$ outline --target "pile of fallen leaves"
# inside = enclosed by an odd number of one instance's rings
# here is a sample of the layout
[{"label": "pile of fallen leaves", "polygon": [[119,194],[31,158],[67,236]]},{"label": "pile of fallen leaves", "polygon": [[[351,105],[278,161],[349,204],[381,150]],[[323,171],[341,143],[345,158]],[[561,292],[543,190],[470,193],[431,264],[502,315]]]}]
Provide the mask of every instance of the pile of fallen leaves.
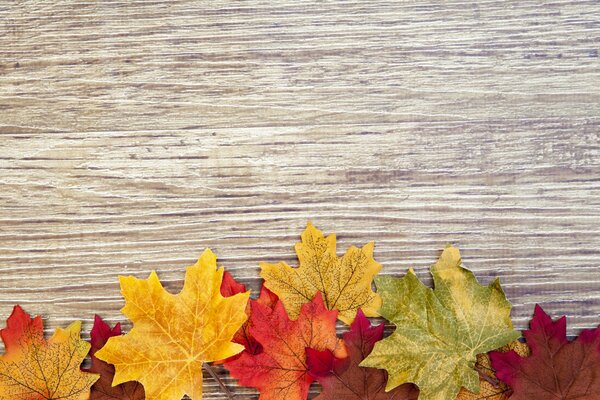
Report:
[{"label": "pile of fallen leaves", "polygon": [[[487,286],[480,285],[472,272],[464,268],[457,248],[448,245],[431,269],[435,289],[423,285],[411,268],[404,277],[377,276],[382,266],[373,259],[373,242],[360,248],[352,247],[341,257],[337,255],[335,234],[327,237],[310,223],[295,248],[299,264],[295,269],[284,262],[260,265],[264,283],[257,299],[249,299],[250,291],[217,265],[215,254],[206,249],[196,264],[187,268],[183,289],[177,295],[165,291],[155,271],[146,279],[120,277],[125,304],[122,313],[134,323],[131,331],[123,335],[118,324],[112,328],[96,316],[89,343],[81,339],[79,321],[45,339],[41,317],[32,318],[17,305],[0,334],[6,350],[0,358],[0,400],[93,400],[126,399],[179,400],[184,396],[202,399],[203,370],[216,380],[228,398],[235,397],[214,371],[214,364],[222,365],[240,385],[258,389],[261,400],[306,400],[314,380],[320,385],[318,400],[600,400],[600,328],[583,331],[575,341],[567,340],[565,318],[554,321],[537,305],[529,330],[522,335],[513,329],[510,317],[511,307],[497,279]],[[367,317],[382,317],[395,325],[395,331],[384,338],[384,324],[373,326]],[[340,338],[336,333],[336,320],[347,326]],[[82,364],[89,354],[91,365],[83,370]]]}]

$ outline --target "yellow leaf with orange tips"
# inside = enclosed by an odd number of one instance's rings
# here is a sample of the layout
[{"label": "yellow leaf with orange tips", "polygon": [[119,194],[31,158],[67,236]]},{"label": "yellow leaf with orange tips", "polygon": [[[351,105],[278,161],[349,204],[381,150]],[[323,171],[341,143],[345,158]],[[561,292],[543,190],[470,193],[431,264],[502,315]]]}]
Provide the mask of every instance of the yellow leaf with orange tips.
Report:
[{"label": "yellow leaf with orange tips", "polygon": [[326,237],[309,222],[306,229],[301,236],[301,240],[295,247],[299,262],[299,267],[293,268],[283,261],[276,264],[261,263],[261,276],[265,281],[264,285],[281,299],[290,318],[295,320],[299,315],[302,305],[312,300],[317,292],[321,293],[326,308],[330,310],[338,310],[338,318],[346,324],[352,323],[359,308],[369,317],[376,317],[382,304],[380,296],[371,289],[373,279],[382,266],[373,259],[374,242],[370,242],[361,248],[351,246],[342,258],[336,255],[336,235],[332,234]]},{"label": "yellow leaf with orange tips", "polygon": [[216,269],[216,256],[207,248],[196,264],[187,268],[184,286],[179,294],[171,294],[163,288],[156,273],[152,272],[148,279],[142,280],[131,277],[120,277],[121,290],[126,302],[122,311],[133,323],[133,329],[126,335],[111,337],[103,348],[96,353],[97,358],[115,365],[116,370],[113,385],[134,380],[143,384],[147,400],[180,400],[185,393],[195,400],[202,399],[202,363],[226,359],[242,351],[245,347],[230,340],[247,318],[245,311],[249,291],[225,298],[219,293],[224,269]]},{"label": "yellow leaf with orange tips", "polygon": [[58,328],[49,340],[44,339],[42,319],[38,316],[33,319],[18,306],[16,306],[7,321],[7,328],[1,330],[0,334],[5,345],[5,354],[0,357],[0,400],[89,400],[91,386],[98,380],[99,375],[80,371],[80,367],[90,348],[88,343],[80,339],[81,322],[75,322],[65,329]]}]

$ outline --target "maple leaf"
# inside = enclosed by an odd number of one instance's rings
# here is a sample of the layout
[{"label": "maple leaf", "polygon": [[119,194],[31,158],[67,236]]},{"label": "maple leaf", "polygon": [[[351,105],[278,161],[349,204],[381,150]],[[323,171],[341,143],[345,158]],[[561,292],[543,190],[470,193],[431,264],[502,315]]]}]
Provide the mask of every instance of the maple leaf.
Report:
[{"label": "maple leaf", "polygon": [[0,335],[5,345],[5,354],[0,357],[0,400],[88,400],[91,387],[100,376],[80,371],[80,366],[88,352],[90,345],[86,342],[80,339],[81,321],[74,322],[65,329],[58,328],[49,340],[44,339],[42,317],[31,318],[20,306],[15,306],[11,315],[7,321],[7,328],[1,330]]},{"label": "maple leaf", "polygon": [[384,326],[383,324],[373,327],[359,308],[357,316],[351,326],[351,330],[342,335],[349,356],[342,359],[335,358],[330,350],[319,351],[309,348],[307,350],[307,359],[310,373],[317,379],[323,388],[322,393],[314,400],[360,400],[364,399],[375,400],[416,400],[418,396],[418,390],[413,384],[404,384],[388,392],[385,392],[387,377],[386,371],[380,369],[359,367],[359,363],[371,352],[376,342],[382,339]]},{"label": "maple leaf", "polygon": [[90,400],[108,400],[113,399],[136,400],[141,400],[145,399],[144,389],[140,383],[133,381],[124,383],[113,387],[112,383],[115,371],[114,366],[96,358],[95,353],[104,346],[110,337],[121,336],[121,327],[118,322],[112,329],[96,314],[93,327],[90,333],[90,338],[91,347],[90,351],[91,367],[84,371],[100,374],[100,379],[92,386],[91,391]]},{"label": "maple leaf", "polygon": [[[474,393],[462,388],[455,400],[508,400],[512,392],[510,387],[503,382],[498,380],[492,367],[489,353],[477,354],[477,361],[474,368],[479,372],[480,380],[480,389],[479,393]],[[524,343],[518,341],[514,341],[498,350],[502,352],[514,351],[521,356],[529,356],[529,347]]]},{"label": "maple leaf", "polygon": [[261,271],[260,275],[265,281],[264,285],[278,296],[284,304],[290,318],[294,319],[298,317],[302,304],[311,301],[317,291],[321,293],[327,310],[339,310],[338,319],[349,325],[354,319],[357,309],[361,308],[367,316],[378,316],[377,312],[381,305],[381,298],[371,290],[372,279],[381,270],[381,265],[373,259],[374,242],[370,242],[360,249],[353,246],[349,248],[344,256],[340,258],[336,256],[336,235],[332,234],[326,237],[309,222],[306,229],[301,236],[301,240],[295,247],[299,262],[299,268],[292,268],[284,262],[274,264],[260,263]]},{"label": "maple leaf", "polygon": [[225,298],[220,293],[223,269],[216,269],[216,256],[208,248],[202,254],[196,264],[187,268],[183,289],[177,294],[168,293],[162,286],[156,273],[152,272],[147,280],[140,280],[133,277],[120,277],[121,290],[126,302],[122,311],[133,323],[133,328],[127,335],[110,337],[105,346],[95,354],[97,358],[114,365],[116,370],[112,385],[117,385],[127,381],[137,381],[143,384],[147,400],[180,400],[185,393],[194,399],[202,398],[202,363],[228,358],[242,351],[245,347],[230,340],[247,318],[244,309],[249,296],[248,292]]},{"label": "maple leaf", "polygon": [[454,399],[462,386],[473,392],[479,392],[479,375],[473,368],[478,354],[494,350],[514,340],[521,335],[512,329],[510,314],[511,307],[504,294],[497,279],[488,286],[480,285],[471,271],[462,267],[459,250],[448,245],[431,269],[436,290],[429,289],[417,278],[412,269],[401,279],[388,276],[376,277],[376,286],[383,299],[383,305],[380,311],[381,315],[396,325],[396,329],[390,336],[375,344],[374,351],[359,365],[385,369],[389,374],[386,390],[390,390],[406,382],[416,383],[420,390],[420,400],[443,400]]},{"label": "maple leaf", "polygon": [[530,357],[522,357],[512,351],[507,353],[491,352],[490,357],[498,378],[510,385],[513,391],[510,400],[552,399],[561,400],[600,400],[600,326],[593,330],[584,330],[575,341],[568,341],[566,334],[566,318],[562,317],[555,322],[544,312],[540,306],[536,305],[534,314],[529,330],[523,333],[531,350]]},{"label": "maple leaf", "polygon": [[261,351],[254,354],[250,351],[244,351],[239,358],[224,362],[225,366],[241,385],[257,388],[260,392],[260,400],[303,400],[307,398],[309,387],[314,378],[308,372],[305,348],[310,347],[320,350],[329,349],[340,358],[345,356],[345,346],[336,338],[335,324],[337,311],[329,311],[325,308],[320,292],[312,301],[303,305],[296,321],[290,320],[281,301],[276,302],[274,308],[256,301],[251,301],[250,331],[252,335],[261,345]]},{"label": "maple leaf", "polygon": [[[251,314],[251,305],[254,301],[273,309],[278,300],[278,297],[262,285],[258,300],[249,300],[246,306],[246,313],[248,318],[234,336],[232,341],[240,344],[244,346],[246,352],[253,354],[257,354],[262,351],[262,346],[254,337],[251,332],[252,321]],[[239,283],[225,270],[220,291],[224,297],[230,297],[236,294],[246,292],[246,286]],[[225,360],[218,361],[219,364],[240,357],[242,353],[239,353]]]}]

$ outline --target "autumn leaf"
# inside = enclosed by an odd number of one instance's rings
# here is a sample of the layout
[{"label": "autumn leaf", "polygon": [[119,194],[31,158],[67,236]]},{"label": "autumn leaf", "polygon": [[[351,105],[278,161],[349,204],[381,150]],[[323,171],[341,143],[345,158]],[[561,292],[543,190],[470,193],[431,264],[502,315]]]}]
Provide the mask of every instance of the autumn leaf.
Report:
[{"label": "autumn leaf", "polygon": [[442,253],[438,261],[431,269],[436,290],[429,289],[419,280],[411,269],[407,275],[401,279],[388,276],[376,277],[376,286],[383,299],[383,305],[380,311],[381,315],[395,324],[396,328],[392,335],[375,344],[374,351],[359,365],[385,369],[389,374],[386,390],[390,390],[406,382],[416,383],[420,390],[420,400],[443,400],[454,399],[462,386],[476,394],[479,390],[479,375],[474,369],[477,354],[484,353],[501,347],[520,337],[519,333],[513,330],[510,318],[510,304],[506,299],[497,279],[488,286],[480,286],[472,272],[462,267],[459,250],[449,245]]},{"label": "autumn leaf", "polygon": [[[246,352],[253,354],[257,354],[262,351],[262,346],[254,337],[251,332],[252,321],[251,314],[251,304],[255,302],[262,304],[272,309],[278,301],[278,297],[267,289],[263,285],[258,299],[248,301],[246,308],[246,313],[248,318],[234,336],[232,341],[240,344],[244,346]],[[246,286],[239,283],[225,270],[220,291],[224,297],[230,297],[236,294],[246,292]],[[219,364],[240,357],[243,353],[239,353],[225,360],[218,361]]]},{"label": "autumn leaf", "polygon": [[[458,395],[456,400],[508,400],[512,392],[510,387],[503,382],[497,379],[495,372],[492,368],[489,353],[485,353],[477,355],[477,361],[475,367],[479,374],[480,380],[480,389],[479,393],[474,393],[462,388]],[[527,345],[518,341],[514,341],[498,350],[502,352],[514,351],[521,356],[528,356],[530,352]]]},{"label": "autumn leaf", "polygon": [[90,345],[80,338],[81,322],[74,322],[65,329],[58,328],[49,340],[44,339],[42,317],[31,318],[20,306],[16,306],[7,321],[7,328],[0,330],[0,335],[5,345],[5,354],[0,357],[0,400],[88,400],[90,393],[90,388],[100,376],[80,371],[80,366],[88,352]]},{"label": "autumn leaf", "polygon": [[116,324],[112,329],[96,314],[93,327],[90,333],[91,341],[90,357],[91,359],[91,367],[85,371],[100,374],[100,379],[92,386],[91,391],[90,400],[115,400],[119,399],[128,400],[141,400],[145,399],[144,389],[140,383],[132,381],[121,384],[113,387],[112,383],[115,371],[114,366],[96,358],[95,353],[104,346],[110,337],[121,335],[121,329],[120,324]]},{"label": "autumn leaf", "polygon": [[361,248],[350,247],[342,258],[336,256],[336,234],[326,237],[309,222],[305,231],[301,236],[301,240],[295,247],[299,262],[299,268],[292,268],[284,262],[274,264],[260,263],[261,275],[265,281],[265,286],[277,295],[284,304],[290,318],[294,319],[298,317],[302,304],[311,301],[317,291],[321,293],[327,310],[339,310],[338,318],[348,325],[352,322],[359,307],[368,316],[378,316],[377,312],[381,305],[381,298],[371,290],[372,279],[381,270],[381,265],[373,259],[374,242],[370,242]]},{"label": "autumn leaf", "polygon": [[393,389],[389,392],[385,392],[387,377],[386,371],[380,369],[359,367],[359,363],[371,352],[376,342],[382,339],[384,324],[373,327],[359,308],[357,316],[351,326],[350,330],[343,335],[344,343],[347,349],[348,357],[341,359],[335,358],[330,350],[319,351],[309,348],[307,350],[307,360],[310,372],[319,382],[323,388],[322,393],[314,400],[360,400],[364,399],[375,400],[416,400],[419,392],[415,386],[407,383]]},{"label": "autumn leaf", "polygon": [[250,333],[261,346],[261,352],[244,351],[239,358],[225,362],[225,366],[241,385],[256,388],[260,391],[260,400],[303,400],[307,398],[309,387],[314,378],[308,374],[305,349],[311,347],[320,350],[328,349],[341,358],[345,356],[345,346],[336,338],[335,324],[338,311],[329,311],[325,308],[320,292],[312,301],[303,305],[296,321],[290,320],[281,301],[277,302],[273,308],[257,301],[251,301]]},{"label": "autumn leaf", "polygon": [[513,393],[509,400],[553,399],[560,400],[600,400],[600,326],[593,330],[584,330],[575,341],[568,341],[566,334],[566,318],[562,317],[554,323],[538,304],[535,309],[529,330],[523,333],[531,350],[530,357],[523,357],[512,351],[507,353],[493,352],[490,355],[497,377],[511,386]]},{"label": "autumn leaf", "polygon": [[208,248],[200,257],[196,264],[187,268],[183,290],[177,294],[168,293],[162,286],[156,273],[152,272],[147,280],[140,280],[133,277],[120,277],[121,290],[126,302],[122,311],[133,323],[133,329],[126,335],[111,337],[103,348],[96,353],[97,358],[114,365],[116,370],[113,386],[129,381],[137,381],[143,384],[147,400],[180,400],[185,393],[195,400],[202,398],[202,363],[228,358],[244,350],[243,346],[230,340],[246,320],[245,307],[250,292],[226,298],[219,293],[224,269],[216,269],[216,256]]},{"label": "autumn leaf", "polygon": [[[224,271],[220,288],[220,292],[223,297],[231,297],[237,294],[244,293],[247,291],[246,286],[236,281],[233,277],[228,271]],[[249,307],[249,301],[246,306]]]}]

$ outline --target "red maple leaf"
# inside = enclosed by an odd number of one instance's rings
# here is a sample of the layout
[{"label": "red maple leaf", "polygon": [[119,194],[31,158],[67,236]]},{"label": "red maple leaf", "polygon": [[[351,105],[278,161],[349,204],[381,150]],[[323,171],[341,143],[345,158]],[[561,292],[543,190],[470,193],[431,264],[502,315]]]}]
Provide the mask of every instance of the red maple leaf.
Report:
[{"label": "red maple leaf", "polygon": [[91,345],[90,354],[92,365],[86,371],[100,374],[100,379],[92,386],[91,391],[90,400],[113,400],[117,399],[132,400],[141,400],[145,399],[145,393],[142,385],[135,381],[126,382],[117,386],[113,387],[112,383],[115,372],[114,366],[96,358],[95,353],[103,347],[110,337],[121,335],[121,328],[118,322],[112,329],[96,314],[93,327],[90,333],[90,341]]},{"label": "red maple leaf", "polygon": [[570,342],[566,336],[566,318],[562,317],[555,322],[544,312],[540,306],[536,305],[534,314],[529,330],[523,333],[531,350],[531,356],[521,357],[513,351],[505,353],[491,352],[490,357],[497,377],[511,386],[513,391],[510,400],[600,400],[600,326],[596,329],[583,331],[576,340]]},{"label": "red maple leaf", "polygon": [[261,346],[259,352],[254,352],[256,348],[250,348],[242,352],[240,356],[226,361],[224,365],[241,385],[256,388],[260,391],[260,400],[303,400],[307,398],[309,387],[314,378],[308,371],[306,359],[306,348],[310,347],[320,350],[328,349],[341,358],[345,356],[345,348],[337,338],[335,328],[337,311],[330,311],[325,308],[320,292],[312,301],[303,305],[298,319],[294,321],[290,320],[281,301],[277,301],[273,306],[256,301],[250,301],[249,334]]},{"label": "red maple leaf", "polygon": [[348,357],[341,359],[336,358],[332,352],[328,350],[320,351],[310,348],[306,350],[309,372],[323,386],[323,392],[314,400],[417,400],[419,390],[412,384],[406,384],[399,386],[388,392],[385,392],[387,377],[385,370],[370,368],[360,367],[359,363],[370,354],[376,342],[382,339],[384,325],[372,326],[360,308],[350,330],[342,336],[348,353]]},{"label": "red maple leaf", "polygon": [[[245,347],[245,351],[256,355],[262,351],[262,346],[252,335],[250,327],[252,326],[251,309],[251,303],[255,302],[266,306],[272,309],[278,301],[278,297],[263,285],[258,299],[248,301],[246,308],[246,312],[249,318],[238,331],[232,340],[233,342],[241,344]],[[229,297],[239,293],[243,293],[247,290],[245,285],[238,283],[229,272],[224,271],[223,279],[220,290],[222,296]],[[227,361],[239,358],[242,353],[231,357]],[[213,364],[222,364],[224,361],[218,361]]]}]

